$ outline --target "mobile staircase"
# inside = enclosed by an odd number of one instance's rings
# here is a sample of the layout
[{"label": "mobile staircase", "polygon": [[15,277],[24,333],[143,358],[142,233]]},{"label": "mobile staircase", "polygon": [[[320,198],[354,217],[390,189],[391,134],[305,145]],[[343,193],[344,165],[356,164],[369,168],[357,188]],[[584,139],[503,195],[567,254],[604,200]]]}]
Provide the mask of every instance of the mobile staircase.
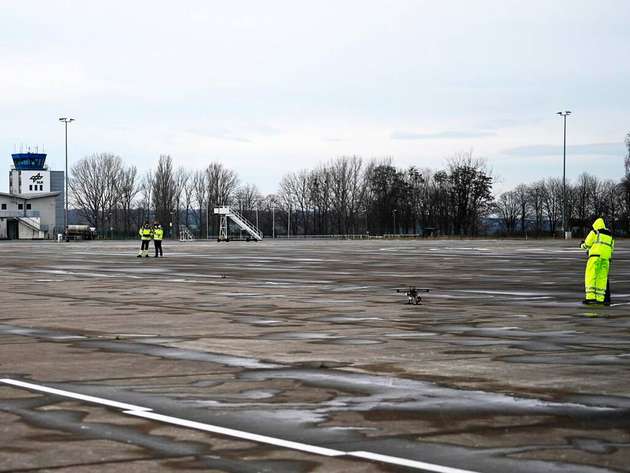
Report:
[{"label": "mobile staircase", "polygon": [[254,225],[248,221],[248,220],[235,210],[228,206],[214,208],[214,214],[220,216],[220,226],[217,241],[229,241],[228,223],[228,219],[233,221],[235,223],[244,231],[248,234],[248,242],[251,238],[256,241],[260,241],[264,238],[262,232]]},{"label": "mobile staircase", "polygon": [[181,226],[180,229],[180,241],[193,241],[194,237],[192,233],[188,227],[186,226]]},{"label": "mobile staircase", "polygon": [[40,224],[40,217],[17,217],[19,224],[23,226],[29,230],[32,234],[32,239],[44,239],[44,233],[41,229]]}]

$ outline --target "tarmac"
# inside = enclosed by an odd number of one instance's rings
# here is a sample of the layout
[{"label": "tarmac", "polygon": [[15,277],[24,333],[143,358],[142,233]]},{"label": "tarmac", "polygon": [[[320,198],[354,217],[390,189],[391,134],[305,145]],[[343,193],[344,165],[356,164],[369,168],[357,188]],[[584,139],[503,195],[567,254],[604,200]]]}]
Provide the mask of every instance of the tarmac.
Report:
[{"label": "tarmac", "polygon": [[[630,471],[630,242],[618,241],[610,279],[613,297],[612,307],[582,306],[585,257],[576,240],[377,240],[363,241],[265,240],[261,242],[164,242],[164,258],[136,258],[139,242],[0,242],[0,472],[276,472],[284,472],[595,473]],[[395,291],[410,286],[430,288],[421,305],[407,305],[406,296]]]}]

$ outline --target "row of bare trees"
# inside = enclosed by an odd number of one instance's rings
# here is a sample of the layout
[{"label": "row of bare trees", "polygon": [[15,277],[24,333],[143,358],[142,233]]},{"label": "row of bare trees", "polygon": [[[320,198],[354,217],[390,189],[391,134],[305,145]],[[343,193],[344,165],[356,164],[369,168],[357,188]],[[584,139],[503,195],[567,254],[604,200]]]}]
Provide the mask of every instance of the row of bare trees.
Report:
[{"label": "row of bare trees", "polygon": [[[100,233],[133,236],[142,222],[157,220],[167,228],[167,235],[176,236],[183,225],[203,239],[218,234],[218,223],[213,211],[216,206],[230,205],[238,209],[267,235],[428,234],[467,236],[492,232],[491,223],[499,220],[501,233],[512,235],[538,235],[553,234],[560,230],[562,219],[563,188],[561,179],[549,178],[530,184],[522,184],[494,199],[492,194],[493,178],[483,159],[475,159],[469,151],[448,159],[444,169],[396,168],[391,158],[367,161],[357,156],[341,157],[309,169],[288,173],[282,179],[277,193],[263,196],[254,184],[240,184],[236,172],[215,161],[204,169],[192,171],[174,165],[171,156],[161,155],[155,168],[139,177],[135,166],[126,166],[120,157],[110,154],[97,154],[85,157],[73,166],[70,181],[72,205],[80,213],[82,220],[97,228]],[[621,181],[603,180],[585,173],[574,182],[569,182],[566,189],[566,221],[575,233],[585,233],[595,217],[603,216],[615,231],[630,231],[630,133],[627,138],[626,175]]]},{"label": "row of bare trees", "polygon": [[[496,211],[502,222],[505,233],[512,235],[519,234],[523,235],[530,234],[541,235],[547,233],[553,234],[561,230],[563,205],[563,189],[562,180],[558,178],[548,178],[528,185],[522,184],[511,190],[500,195],[496,203]],[[567,228],[572,230],[576,235],[583,235],[588,232],[594,220],[599,217],[603,217],[611,229],[616,231],[627,228],[628,208],[626,204],[627,195],[624,191],[621,183],[610,180],[602,180],[585,172],[574,182],[567,182],[566,189],[565,217]]]},{"label": "row of bare trees", "polygon": [[533,235],[554,234],[561,230],[563,207],[563,201],[567,229],[580,236],[585,236],[596,218],[602,217],[614,232],[630,234],[630,132],[626,138],[625,176],[619,181],[608,179],[602,179],[584,172],[573,182],[566,182],[566,190],[560,178],[547,178],[528,185],[522,184],[512,190],[501,194],[495,204],[495,210],[501,221],[503,232],[509,235]]},{"label": "row of bare trees", "polygon": [[99,229],[115,228],[127,233],[135,226],[136,200],[139,190],[137,183],[137,170],[135,166],[125,166],[121,157],[105,153],[92,155],[82,159],[73,167],[69,185],[71,192],[71,202],[75,209],[79,210],[86,222]]}]

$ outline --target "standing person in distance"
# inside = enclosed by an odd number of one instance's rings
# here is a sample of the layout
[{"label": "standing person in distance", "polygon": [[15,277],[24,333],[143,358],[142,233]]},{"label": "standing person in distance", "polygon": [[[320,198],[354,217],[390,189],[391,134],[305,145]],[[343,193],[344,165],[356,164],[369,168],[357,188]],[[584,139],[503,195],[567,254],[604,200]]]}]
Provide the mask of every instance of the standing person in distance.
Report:
[{"label": "standing person in distance", "polygon": [[610,266],[610,262],[614,251],[614,239],[611,231],[606,228],[603,218],[598,218],[593,224],[593,229],[582,243],[581,248],[588,251],[588,259],[585,272],[585,297],[584,304],[610,304],[610,295],[606,299],[606,295],[608,284],[608,275]]},{"label": "standing person in distance", "polygon": [[164,231],[161,225],[156,221],[153,228],[153,237],[155,252],[155,257],[159,257],[157,256],[163,257],[162,242],[164,234]]},{"label": "standing person in distance", "polygon": [[150,225],[148,221],[145,222],[138,232],[141,239],[141,249],[137,257],[148,257],[149,243],[153,236],[153,230]]}]

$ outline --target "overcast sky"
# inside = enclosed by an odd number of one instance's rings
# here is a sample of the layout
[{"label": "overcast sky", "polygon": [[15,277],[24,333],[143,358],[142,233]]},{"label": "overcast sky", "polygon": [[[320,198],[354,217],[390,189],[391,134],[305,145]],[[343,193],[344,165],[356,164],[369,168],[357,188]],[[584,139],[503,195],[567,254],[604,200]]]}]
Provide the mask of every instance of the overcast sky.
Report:
[{"label": "overcast sky", "polygon": [[243,182],[255,183],[265,193],[274,192],[282,175],[342,155],[359,155],[365,158],[391,156],[398,166],[441,167],[448,156],[472,149],[477,157],[485,157],[501,181],[496,190],[562,172],[562,121],[554,112],[566,109],[574,111],[568,121],[568,177],[587,171],[603,177],[620,178],[623,172],[624,136],[630,129],[630,0],[429,1],[313,1],[54,1],[5,0],[0,3],[0,174],[0,191],[7,190],[10,155],[20,145],[45,146],[52,168],[62,169],[64,136],[58,116],[76,117],[69,130],[70,162],[95,152],[114,152],[143,171],[153,165],[160,154],[170,154],[178,165],[200,169],[215,159],[238,171]]}]

